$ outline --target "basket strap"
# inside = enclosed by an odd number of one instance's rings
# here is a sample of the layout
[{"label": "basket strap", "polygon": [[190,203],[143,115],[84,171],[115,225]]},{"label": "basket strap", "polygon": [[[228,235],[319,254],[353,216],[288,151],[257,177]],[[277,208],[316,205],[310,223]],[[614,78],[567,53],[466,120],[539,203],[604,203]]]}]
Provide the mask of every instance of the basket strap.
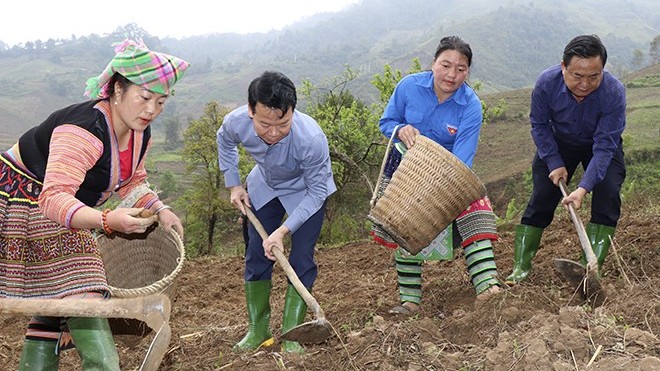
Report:
[{"label": "basket strap", "polygon": [[391,135],[384,155],[379,174],[376,185],[375,185],[370,203],[371,208],[375,207],[376,198],[377,200],[378,191],[382,182],[384,171],[385,166],[391,150],[393,144],[393,140],[398,131],[398,130],[401,125],[396,125]]}]

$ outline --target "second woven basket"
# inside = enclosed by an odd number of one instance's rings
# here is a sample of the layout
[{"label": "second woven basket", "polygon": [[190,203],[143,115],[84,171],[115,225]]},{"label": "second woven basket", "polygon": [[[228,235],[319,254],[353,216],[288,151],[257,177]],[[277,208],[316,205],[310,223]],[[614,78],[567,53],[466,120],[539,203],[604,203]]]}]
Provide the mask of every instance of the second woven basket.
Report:
[{"label": "second woven basket", "polygon": [[416,254],[423,249],[464,210],[474,201],[486,195],[486,189],[475,173],[449,151],[429,138],[418,135],[414,146],[407,151],[393,175],[382,196],[378,199],[367,218],[383,229],[403,248],[412,254]]},{"label": "second woven basket", "polygon": [[[185,250],[183,242],[175,231],[166,232],[163,228],[155,224],[144,233],[127,235],[119,233],[99,236],[97,240],[101,257],[105,267],[106,275],[112,297],[119,298],[127,298],[164,293],[172,299],[175,289],[174,281],[182,268],[185,258]],[[114,335],[136,335],[140,338],[150,332],[150,328],[140,321],[131,319],[114,318],[109,320]]]}]

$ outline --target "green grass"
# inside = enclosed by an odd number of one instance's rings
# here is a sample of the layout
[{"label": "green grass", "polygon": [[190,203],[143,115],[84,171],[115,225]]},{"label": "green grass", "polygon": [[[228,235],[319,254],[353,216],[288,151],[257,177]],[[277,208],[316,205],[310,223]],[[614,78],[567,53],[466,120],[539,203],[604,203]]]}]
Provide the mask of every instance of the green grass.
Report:
[{"label": "green grass", "polygon": [[626,85],[627,88],[648,87],[660,87],[660,74],[652,74],[648,75],[639,77],[627,82]]},{"label": "green grass", "polygon": [[162,152],[164,151],[159,152],[153,151],[153,152],[149,154],[149,161],[151,161],[155,163],[158,162],[181,162],[182,160],[181,155],[177,152]]}]

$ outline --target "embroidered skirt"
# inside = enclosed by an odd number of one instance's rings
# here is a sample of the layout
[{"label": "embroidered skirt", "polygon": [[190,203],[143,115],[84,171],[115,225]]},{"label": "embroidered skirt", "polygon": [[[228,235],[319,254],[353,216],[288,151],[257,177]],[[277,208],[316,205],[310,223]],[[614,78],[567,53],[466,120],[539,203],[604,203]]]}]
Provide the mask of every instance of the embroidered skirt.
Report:
[{"label": "embroidered skirt", "polygon": [[31,298],[58,298],[91,291],[109,292],[103,263],[100,257],[96,240],[91,231],[85,230],[69,229],[47,218],[41,213],[37,201],[41,188],[41,183],[17,166],[7,154],[0,154],[0,297]]}]

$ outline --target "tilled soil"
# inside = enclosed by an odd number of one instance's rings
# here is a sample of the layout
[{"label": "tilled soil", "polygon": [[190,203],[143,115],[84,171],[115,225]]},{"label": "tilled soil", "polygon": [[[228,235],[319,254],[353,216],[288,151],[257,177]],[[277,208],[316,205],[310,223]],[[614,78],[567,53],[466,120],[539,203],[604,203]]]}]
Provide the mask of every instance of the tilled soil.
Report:
[{"label": "tilled soil", "polygon": [[[540,370],[660,370],[659,311],[660,307],[659,216],[625,214],[621,219],[601,282],[608,295],[604,305],[593,309],[570,288],[555,269],[551,260],[559,257],[578,260],[581,247],[570,219],[562,214],[546,230],[529,279],[475,306],[474,292],[466,274],[464,260],[460,255],[452,262],[426,262],[424,270],[424,296],[420,312],[410,318],[391,315],[387,311],[398,302],[392,251],[369,242],[354,243],[335,248],[322,248],[317,253],[319,274],[313,293],[334,328],[335,335],[322,344],[307,346],[303,355],[281,353],[279,342],[280,328],[286,281],[282,270],[276,266],[273,282],[271,325],[278,340],[274,346],[247,353],[235,353],[230,349],[245,333],[247,322],[242,275],[244,261],[239,257],[223,259],[211,257],[188,260],[178,278],[171,317],[173,336],[160,370]],[[17,369],[27,317],[0,314],[0,370]],[[141,338],[116,337],[123,370],[137,370],[153,337],[153,333]],[[502,277],[511,271],[513,252],[513,231],[509,227],[500,231],[501,240],[495,244],[496,261]],[[60,370],[81,369],[76,351],[66,351],[61,357]],[[314,320],[312,312],[305,320]]]}]

